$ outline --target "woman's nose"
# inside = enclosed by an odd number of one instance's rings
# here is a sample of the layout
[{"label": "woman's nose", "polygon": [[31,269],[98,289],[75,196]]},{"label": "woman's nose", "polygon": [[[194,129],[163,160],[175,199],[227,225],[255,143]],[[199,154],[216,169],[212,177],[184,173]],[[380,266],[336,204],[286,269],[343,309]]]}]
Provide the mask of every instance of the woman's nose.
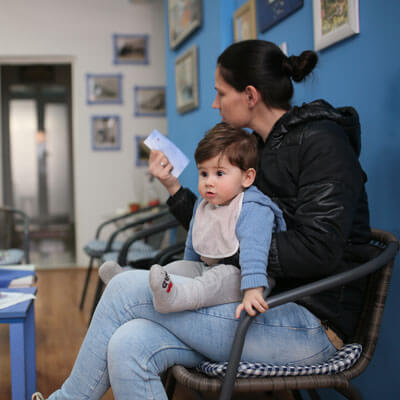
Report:
[{"label": "woman's nose", "polygon": [[217,109],[219,109],[220,105],[219,107],[219,101],[217,100],[217,96],[216,96],[212,104],[212,108]]}]

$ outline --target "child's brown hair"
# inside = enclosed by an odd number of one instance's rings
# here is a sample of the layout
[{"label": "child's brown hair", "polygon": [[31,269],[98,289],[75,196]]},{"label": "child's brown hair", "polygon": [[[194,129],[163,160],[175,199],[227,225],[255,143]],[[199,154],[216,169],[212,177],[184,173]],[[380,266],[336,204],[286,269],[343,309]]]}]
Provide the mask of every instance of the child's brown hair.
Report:
[{"label": "child's brown hair", "polygon": [[250,168],[257,169],[258,159],[258,151],[257,140],[255,136],[240,128],[236,128],[229,124],[223,122],[217,124],[206,133],[204,137],[199,143],[195,152],[195,158],[197,165],[219,155],[226,156],[230,163],[244,171]]}]

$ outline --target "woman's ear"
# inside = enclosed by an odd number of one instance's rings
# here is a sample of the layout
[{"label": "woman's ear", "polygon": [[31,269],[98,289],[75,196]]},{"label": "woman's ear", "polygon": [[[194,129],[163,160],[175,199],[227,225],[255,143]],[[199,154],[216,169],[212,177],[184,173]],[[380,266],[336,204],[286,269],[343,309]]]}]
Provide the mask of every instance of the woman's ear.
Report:
[{"label": "woman's ear", "polygon": [[244,173],[242,180],[242,184],[243,188],[247,188],[251,186],[253,183],[255,179],[256,174],[256,170],[253,168],[248,168]]},{"label": "woman's ear", "polygon": [[250,108],[254,107],[258,102],[260,98],[260,94],[254,86],[250,85],[247,85],[245,89],[245,93],[247,98],[248,104]]}]

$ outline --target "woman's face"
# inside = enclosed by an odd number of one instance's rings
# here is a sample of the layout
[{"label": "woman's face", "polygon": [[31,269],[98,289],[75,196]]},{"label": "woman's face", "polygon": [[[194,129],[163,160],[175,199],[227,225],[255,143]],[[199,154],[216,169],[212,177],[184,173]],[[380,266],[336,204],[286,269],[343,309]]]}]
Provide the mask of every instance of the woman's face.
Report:
[{"label": "woman's face", "polygon": [[217,92],[216,96],[212,105],[212,107],[219,110],[222,120],[236,127],[249,127],[250,115],[248,104],[248,99],[246,93],[238,91],[224,80],[220,72],[220,69],[218,65],[215,74],[215,88]]}]

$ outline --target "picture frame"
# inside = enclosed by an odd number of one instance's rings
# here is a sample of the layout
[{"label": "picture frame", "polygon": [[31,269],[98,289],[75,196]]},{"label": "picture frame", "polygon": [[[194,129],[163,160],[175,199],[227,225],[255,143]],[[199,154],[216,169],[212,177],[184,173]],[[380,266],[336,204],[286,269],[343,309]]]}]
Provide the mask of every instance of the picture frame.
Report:
[{"label": "picture frame", "polygon": [[196,30],[202,25],[202,0],[168,0],[168,20],[169,40],[170,46],[173,50],[179,45]]},{"label": "picture frame", "polygon": [[280,22],[295,12],[302,8],[304,4],[304,0],[257,0],[257,8],[259,31],[264,32]]},{"label": "picture frame", "polygon": [[166,97],[165,86],[134,86],[134,108],[135,106],[134,115],[137,116],[141,116],[162,117],[166,115]]},{"label": "picture frame", "polygon": [[198,49],[196,45],[194,45],[175,60],[175,74],[176,96],[176,103],[178,112],[182,114],[198,107],[199,102],[198,85]]},{"label": "picture frame", "polygon": [[114,64],[149,64],[148,49],[149,35],[145,34],[113,34],[113,60]]},{"label": "picture frame", "polygon": [[144,140],[148,137],[144,136],[135,136],[136,158],[136,166],[140,167],[141,166],[147,166],[148,164],[149,157],[150,153],[150,149],[144,144]]},{"label": "picture frame", "polygon": [[337,42],[354,35],[360,33],[359,12],[359,0],[313,0],[313,13],[314,35],[314,49],[318,51],[330,46]]},{"label": "picture frame", "polygon": [[92,149],[96,151],[117,151],[121,149],[120,117],[121,116],[115,115],[95,115],[91,117],[91,133]]},{"label": "picture frame", "polygon": [[122,104],[122,74],[86,74],[87,98],[87,104],[91,105],[94,104]]},{"label": "picture frame", "polygon": [[255,0],[249,0],[245,3],[234,12],[234,41],[236,42],[244,40],[253,39],[257,39],[257,26],[256,9]]}]

